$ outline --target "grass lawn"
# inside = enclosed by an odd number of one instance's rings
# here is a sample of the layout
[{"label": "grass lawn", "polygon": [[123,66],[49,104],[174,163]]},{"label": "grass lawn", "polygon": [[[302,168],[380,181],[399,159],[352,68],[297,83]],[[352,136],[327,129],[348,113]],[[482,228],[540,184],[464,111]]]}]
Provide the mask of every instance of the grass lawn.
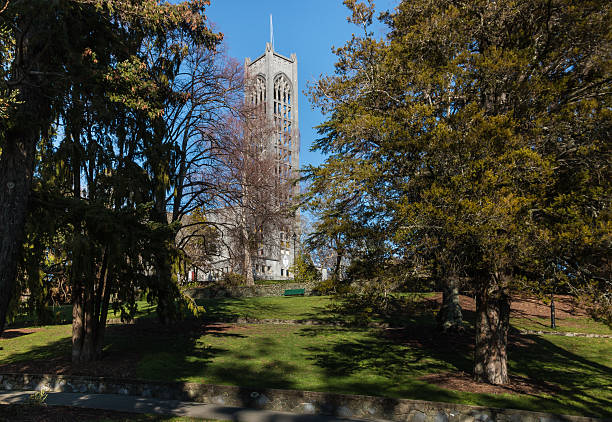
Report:
[{"label": "grass lawn", "polygon": [[[59,305],[51,308],[52,313],[53,312],[55,324],[69,324],[72,320],[72,305]],[[16,318],[7,325],[10,327],[27,327],[35,325],[35,319],[33,316],[26,313],[22,313],[14,317]],[[135,317],[138,318],[154,315],[156,307],[145,301],[136,301],[137,309]],[[120,312],[114,312],[111,305],[107,316],[107,320],[121,319]]]},{"label": "grass lawn", "polygon": [[299,296],[297,297],[269,297],[235,298],[201,299],[197,300],[198,305],[203,306],[206,312],[203,316],[207,319],[220,320],[231,320],[237,318],[292,320],[299,320],[320,318],[326,311],[327,307],[332,301],[331,297],[323,296]]},{"label": "grass lawn", "polygon": [[558,318],[556,321],[556,329],[550,328],[550,318],[534,316],[527,317],[512,317],[510,321],[511,325],[518,329],[532,330],[552,332],[569,332],[612,335],[612,329],[603,323],[595,321],[585,316],[580,316],[569,318]]},{"label": "grass lawn", "polygon": [[[605,416],[612,414],[612,339],[552,336],[511,336],[509,351],[509,370],[513,376],[529,380],[537,387],[523,394],[489,394],[460,391],[452,387],[443,388],[426,377],[438,374],[470,372],[472,359],[471,312],[465,311],[467,335],[455,337],[435,336],[432,315],[416,315],[411,322],[404,316],[407,327],[383,329],[336,326],[311,326],[284,324],[235,324],[188,321],[169,327],[159,327],[154,319],[133,325],[112,325],[107,330],[105,357],[96,368],[72,368],[73,373],[105,373],[105,366],[112,375],[171,381],[179,381],[362,394],[535,410],[566,414]],[[57,366],[69,366],[70,329],[68,325],[41,327],[0,341],[0,372],[17,369],[25,372],[36,362],[48,362]],[[321,314],[332,317],[339,309],[325,310],[331,299],[323,297],[226,299],[215,302],[204,301],[208,317],[254,316],[281,319],[309,319]],[[586,329],[603,330],[598,324],[580,322]]]}]

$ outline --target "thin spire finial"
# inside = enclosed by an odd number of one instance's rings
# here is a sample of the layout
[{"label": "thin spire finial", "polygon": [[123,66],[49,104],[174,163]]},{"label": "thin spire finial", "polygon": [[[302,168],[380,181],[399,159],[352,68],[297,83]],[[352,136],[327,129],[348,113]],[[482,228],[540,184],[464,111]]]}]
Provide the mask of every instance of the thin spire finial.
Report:
[{"label": "thin spire finial", "polygon": [[272,50],[274,50],[274,40],[273,25],[273,21],[272,14],[270,14],[270,43],[272,47]]}]

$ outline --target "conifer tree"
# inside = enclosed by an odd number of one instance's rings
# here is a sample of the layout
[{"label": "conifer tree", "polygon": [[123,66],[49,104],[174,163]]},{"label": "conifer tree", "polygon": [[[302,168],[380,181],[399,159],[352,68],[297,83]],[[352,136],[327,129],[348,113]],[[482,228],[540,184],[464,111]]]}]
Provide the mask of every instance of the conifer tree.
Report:
[{"label": "conifer tree", "polygon": [[166,218],[170,146],[162,143],[168,127],[162,117],[166,102],[180,100],[170,87],[188,51],[184,44],[196,45],[204,49],[213,48],[221,38],[206,26],[204,11],[207,0],[194,0],[175,5],[150,0],[62,0],[53,2],[10,0],[2,11],[1,36],[10,42],[3,44],[2,116],[0,138],[0,261],[0,328],[4,327],[6,312],[13,294],[27,215],[39,216],[42,209],[55,225],[37,229],[62,232],[70,264],[73,308],[73,360],[83,362],[99,357],[110,296],[116,296],[115,305],[130,314],[138,289],[146,288],[159,301],[169,301],[176,293],[176,249],[174,245],[175,228],[170,227]]},{"label": "conifer tree", "polygon": [[[371,199],[369,203],[379,210],[371,219],[394,249],[394,254],[408,261],[416,253],[435,258],[442,252],[467,279],[476,297],[477,313],[474,364],[474,378],[497,385],[507,383],[507,338],[511,295],[529,285],[537,287],[542,278],[536,275],[543,262],[564,274],[576,291],[610,292],[608,257],[610,249],[610,170],[609,149],[612,130],[612,56],[611,37],[612,7],[608,1],[539,0],[504,1],[402,0],[396,10],[381,17],[390,28],[386,40],[376,40],[368,28],[374,17],[373,2],[345,1],[352,13],[349,20],[363,27],[365,32],[334,51],[338,57],[335,75],[322,78],[311,89],[312,100],[329,116],[319,128],[322,137],[316,146],[331,155],[323,166],[312,171],[313,179],[322,179],[339,191],[348,179]],[[432,240],[443,247],[431,254],[429,249]]]}]

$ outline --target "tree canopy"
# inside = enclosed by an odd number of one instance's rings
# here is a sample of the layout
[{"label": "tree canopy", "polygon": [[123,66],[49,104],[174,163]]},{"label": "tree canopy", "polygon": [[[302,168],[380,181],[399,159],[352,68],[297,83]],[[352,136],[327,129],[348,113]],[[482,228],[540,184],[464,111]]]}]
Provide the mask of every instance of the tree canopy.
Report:
[{"label": "tree canopy", "polygon": [[18,269],[30,288],[40,284],[41,266],[56,247],[62,249],[61,260],[70,281],[73,310],[73,360],[83,362],[100,355],[109,302],[127,317],[134,311],[136,296],[142,292],[158,304],[158,312],[163,321],[177,314],[179,260],[184,257],[174,244],[178,225],[169,224],[167,213],[170,190],[183,182],[176,163],[181,160],[181,147],[169,133],[174,127],[164,114],[179,107],[179,118],[189,113],[179,106],[189,101],[179,87],[185,86],[184,63],[213,52],[222,37],[208,28],[205,14],[206,0],[191,0],[176,5],[154,0],[86,0],[34,1],[10,0],[1,12],[0,33],[2,37],[0,163],[0,325],[3,329],[9,300],[20,295],[14,289]]},{"label": "tree canopy", "polygon": [[507,382],[506,351],[510,296],[524,288],[539,289],[545,279],[562,274],[570,288],[609,296],[610,208],[610,141],[612,133],[612,55],[611,36],[612,8],[607,1],[494,1],[421,0],[400,2],[395,11],[380,16],[390,29],[386,39],[376,40],[369,29],[374,13],[372,4],[346,0],[352,14],[349,20],[363,27],[364,32],[337,50],[336,74],[321,78],[310,90],[313,101],[329,117],[319,128],[320,138],[315,146],[330,155],[322,167],[310,169],[314,196],[334,194],[336,208],[360,194],[357,208],[342,216],[353,220],[366,218],[374,236],[384,235],[389,257],[411,266],[452,262],[453,271],[466,278],[478,301],[474,374],[477,379],[497,384]]}]

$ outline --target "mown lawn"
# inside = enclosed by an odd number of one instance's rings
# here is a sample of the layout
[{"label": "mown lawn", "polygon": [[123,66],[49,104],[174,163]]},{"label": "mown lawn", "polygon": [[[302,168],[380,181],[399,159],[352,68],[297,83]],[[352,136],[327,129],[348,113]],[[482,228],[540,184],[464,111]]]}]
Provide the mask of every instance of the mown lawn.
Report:
[{"label": "mown lawn", "polygon": [[[431,315],[420,315],[411,321],[404,317],[407,327],[384,329],[350,326],[271,324],[237,324],[188,321],[164,328],[159,327],[154,319],[132,325],[114,325],[109,327],[106,340],[106,358],[114,362],[125,356],[131,359],[128,372],[120,375],[156,380],[193,382],[362,394],[527,409],[566,414],[605,416],[612,414],[612,339],[552,336],[511,336],[509,363],[511,374],[553,388],[524,394],[478,394],[441,388],[420,378],[429,374],[471,372],[473,334],[467,322],[465,336],[442,338],[434,333]],[[257,316],[261,318],[309,319],[321,314],[328,316],[340,312],[341,308],[328,309],[329,298],[306,297],[302,298],[272,298],[228,299],[207,303],[207,317]],[[70,329],[68,325],[46,327],[11,338],[0,340],[0,373],[4,364],[28,366],[34,361],[69,360]],[[599,330],[600,326],[594,323],[583,326]]]},{"label": "mown lawn", "polygon": [[[57,325],[68,324],[72,321],[72,305],[60,305],[49,308],[53,315],[53,323]],[[14,328],[35,326],[36,322],[34,316],[26,313],[21,313],[14,318],[14,320],[9,322],[8,326]],[[156,305],[152,305],[145,301],[136,301],[137,309],[134,317],[137,318],[148,317],[155,314]],[[117,320],[121,318],[121,313],[110,308],[106,320]]]},{"label": "mown lawn", "polygon": [[511,325],[518,329],[534,330],[552,332],[569,332],[580,333],[601,334],[612,335],[612,329],[604,323],[595,321],[585,316],[578,316],[569,318],[565,317],[556,319],[556,329],[550,328],[550,318],[533,316],[527,317],[512,317],[510,320]]},{"label": "mown lawn", "polygon": [[230,321],[237,318],[264,319],[293,320],[299,320],[320,318],[332,301],[331,297],[325,296],[299,296],[297,297],[269,297],[235,298],[201,299],[197,300],[198,305],[204,306],[205,312],[203,317],[207,319]]}]

